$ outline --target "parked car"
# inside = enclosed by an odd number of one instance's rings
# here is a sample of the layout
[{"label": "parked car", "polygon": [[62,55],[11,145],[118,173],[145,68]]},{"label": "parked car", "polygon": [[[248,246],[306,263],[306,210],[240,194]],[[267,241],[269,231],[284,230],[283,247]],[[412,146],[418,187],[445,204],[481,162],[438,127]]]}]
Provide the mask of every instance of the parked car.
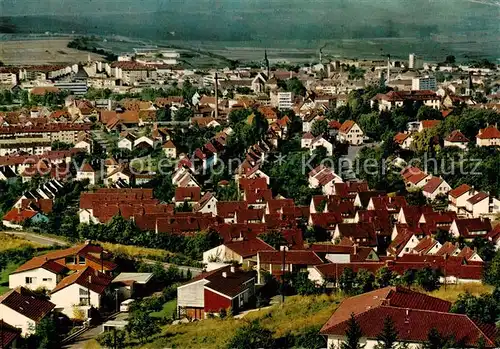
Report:
[{"label": "parked car", "polygon": [[129,312],[131,305],[136,301],[133,299],[129,299],[124,301],[120,304],[120,312]]}]

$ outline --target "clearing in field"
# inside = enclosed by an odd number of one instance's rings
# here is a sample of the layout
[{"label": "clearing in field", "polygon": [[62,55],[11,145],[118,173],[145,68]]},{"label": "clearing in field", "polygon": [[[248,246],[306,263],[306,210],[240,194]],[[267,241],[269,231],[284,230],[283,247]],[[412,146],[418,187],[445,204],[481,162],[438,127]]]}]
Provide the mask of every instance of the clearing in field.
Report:
[{"label": "clearing in field", "polygon": [[[52,64],[86,62],[88,59],[89,52],[82,51],[68,48],[67,45],[70,40],[69,38],[65,39],[29,40],[5,41],[0,41],[0,61],[7,65],[35,65]],[[104,58],[100,55],[89,53],[92,60],[101,60]]]}]

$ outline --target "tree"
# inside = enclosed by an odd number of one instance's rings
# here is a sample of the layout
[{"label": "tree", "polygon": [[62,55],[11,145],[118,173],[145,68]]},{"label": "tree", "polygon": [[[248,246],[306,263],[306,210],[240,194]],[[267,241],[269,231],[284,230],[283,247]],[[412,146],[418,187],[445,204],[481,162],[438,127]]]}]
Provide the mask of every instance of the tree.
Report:
[{"label": "tree", "polygon": [[440,282],[439,280],[440,276],[440,272],[437,270],[429,267],[425,267],[425,268],[417,270],[415,277],[415,282],[426,291],[432,291],[438,289],[440,286]]},{"label": "tree", "polygon": [[443,337],[436,328],[432,328],[431,330],[430,328],[427,338],[427,342],[423,344],[423,349],[442,349],[446,348],[449,342],[449,340],[444,338]]},{"label": "tree", "polygon": [[498,319],[499,321],[500,313],[500,298],[498,301],[492,294],[483,294],[478,297],[474,296],[468,292],[460,294],[456,302],[451,307],[450,311],[454,313],[465,314],[472,319],[482,323],[495,324]]},{"label": "tree", "polygon": [[347,322],[347,328],[345,333],[346,335],[346,341],[341,344],[341,349],[361,349],[366,346],[359,343],[362,336],[361,328],[355,318],[354,313],[350,313],[352,314]]},{"label": "tree", "polygon": [[272,231],[259,235],[259,238],[269,245],[273,247],[274,249],[279,250],[281,245],[282,246],[287,246],[288,242],[280,231]]},{"label": "tree", "polygon": [[326,134],[328,131],[328,120],[324,119],[320,119],[322,120],[318,120],[314,121],[311,127],[311,132],[315,137]]},{"label": "tree", "polygon": [[375,277],[375,283],[376,287],[381,288],[389,286],[394,284],[396,279],[397,279],[397,274],[393,272],[387,267],[383,267],[379,269],[378,269],[376,274]]},{"label": "tree", "polygon": [[378,343],[376,347],[378,349],[391,349],[395,348],[396,343],[398,335],[398,331],[396,330],[394,322],[390,316],[387,316],[384,320],[384,324],[382,330],[377,337]]},{"label": "tree", "polygon": [[440,193],[435,198],[431,203],[432,207],[433,207],[434,211],[443,211],[447,210],[448,206],[448,197],[446,194]]},{"label": "tree", "polygon": [[355,292],[355,287],[356,275],[351,268],[345,268],[340,276],[338,281],[340,289],[344,292],[348,294],[351,294]]},{"label": "tree", "polygon": [[496,287],[500,287],[500,251],[497,251],[496,255],[494,257],[490,263],[486,266],[483,279],[487,283]]},{"label": "tree", "polygon": [[133,338],[138,339],[142,343],[146,343],[150,337],[159,332],[159,328],[155,321],[150,317],[149,313],[139,310],[134,312],[133,312],[129,318],[129,322],[127,326],[127,331],[131,334]]},{"label": "tree", "polygon": [[309,274],[306,272],[299,272],[295,277],[294,276],[293,285],[298,295],[310,295],[317,294],[319,290],[319,289],[314,282],[310,280],[308,276]]},{"label": "tree", "polygon": [[286,90],[290,92],[293,92],[294,95],[299,96],[305,96],[306,90],[305,86],[303,84],[297,77],[293,77],[293,78],[287,80],[286,83]]},{"label": "tree", "polygon": [[320,326],[311,326],[301,331],[301,333],[295,336],[294,347],[298,348],[309,349],[318,349],[326,347],[325,337],[319,334]]},{"label": "tree", "polygon": [[125,331],[121,330],[116,330],[116,329],[112,331],[106,331],[100,334],[97,338],[97,342],[102,346],[108,348],[115,348],[119,349],[124,348],[125,341],[126,335]]},{"label": "tree", "polygon": [[357,273],[356,272],[355,282],[357,293],[363,293],[368,292],[373,290],[373,287],[375,278],[373,274],[367,270],[365,269],[359,269]]},{"label": "tree", "polygon": [[30,340],[34,340],[38,349],[53,349],[61,347],[61,343],[58,330],[54,319],[47,317],[43,319],[36,325],[35,332],[32,339],[30,336]]},{"label": "tree", "polygon": [[420,154],[423,154],[427,152],[434,152],[438,146],[439,137],[438,136],[438,130],[435,126],[434,128],[429,128],[419,132],[413,134],[413,140],[410,147],[412,151],[414,151]]},{"label": "tree", "polygon": [[455,56],[453,55],[450,55],[446,56],[444,63],[447,64],[455,64],[456,60]]},{"label": "tree", "polygon": [[383,133],[384,133],[382,127],[380,123],[380,117],[378,112],[370,112],[372,113],[360,115],[359,122],[360,127],[365,133],[369,137],[376,140],[380,140]]},{"label": "tree", "polygon": [[243,326],[238,328],[233,336],[227,345],[227,349],[256,349],[260,348],[269,349],[273,348],[274,344],[274,340],[271,331],[262,327],[258,321],[255,320]]},{"label": "tree", "polygon": [[180,109],[176,111],[174,117],[175,121],[189,121],[193,116],[193,112],[190,108],[182,107]]},{"label": "tree", "polygon": [[418,121],[427,120],[438,120],[442,119],[442,114],[437,110],[433,108],[424,105],[419,108],[417,114],[417,119]]},{"label": "tree", "polygon": [[416,190],[411,190],[407,192],[406,199],[408,205],[415,206],[423,206],[427,204],[427,200],[423,193],[421,189],[414,189]]}]

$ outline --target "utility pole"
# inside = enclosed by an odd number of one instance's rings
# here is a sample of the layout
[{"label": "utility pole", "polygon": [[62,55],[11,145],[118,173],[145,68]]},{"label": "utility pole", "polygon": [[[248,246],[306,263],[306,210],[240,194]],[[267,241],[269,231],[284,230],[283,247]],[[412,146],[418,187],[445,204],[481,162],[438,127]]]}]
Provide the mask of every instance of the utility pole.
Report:
[{"label": "utility pole", "polygon": [[215,119],[218,119],[218,74],[216,71],[215,76],[215,110]]},{"label": "utility pole", "polygon": [[279,247],[281,248],[282,254],[282,286],[281,284],[282,305],[283,307],[285,300],[285,279],[286,255],[286,251],[287,247],[283,245]]}]

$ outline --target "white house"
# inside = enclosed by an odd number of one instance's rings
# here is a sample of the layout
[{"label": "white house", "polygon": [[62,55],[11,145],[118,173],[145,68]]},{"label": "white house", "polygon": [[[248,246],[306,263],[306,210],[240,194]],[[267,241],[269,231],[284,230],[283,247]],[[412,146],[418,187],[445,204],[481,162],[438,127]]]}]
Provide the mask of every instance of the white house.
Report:
[{"label": "white house", "polygon": [[394,142],[400,146],[400,148],[405,149],[410,149],[410,147],[413,141],[413,138],[412,133],[407,131],[408,132],[401,132],[395,135],[394,138]]},{"label": "white house", "polygon": [[[54,261],[45,261],[38,259],[33,259],[33,260],[21,266],[9,275],[9,288],[13,289],[17,287],[25,287],[34,290],[41,288],[48,290],[53,290],[61,280],[63,275],[67,271],[66,267]],[[34,263],[33,261],[41,262],[39,263]]]},{"label": "white house", "polygon": [[151,138],[152,137],[145,136],[141,136],[134,140],[133,145],[134,148],[141,147],[146,147],[155,148],[156,144],[157,146],[157,142],[156,140]]},{"label": "white house", "polygon": [[23,287],[19,287],[9,291],[0,298],[0,313],[3,321],[21,330],[21,335],[26,337],[35,332],[37,324],[53,310],[55,305],[51,302],[37,295],[28,289]]},{"label": "white house", "polygon": [[447,182],[442,179],[443,178],[433,176],[422,188],[422,192],[425,197],[431,200],[433,200],[440,194],[446,195],[451,189]]},{"label": "white house", "polygon": [[87,180],[88,180],[90,185],[96,185],[98,181],[98,173],[89,163],[85,162],[83,166],[81,168],[77,168],[76,180],[80,181]]},{"label": "white house", "polygon": [[126,150],[132,151],[133,147],[134,147],[134,143],[137,137],[130,133],[128,133],[118,141],[117,146],[120,149],[128,149]]},{"label": "white house", "polygon": [[476,137],[476,142],[477,146],[500,146],[500,132],[496,126],[490,125],[489,126],[485,128],[480,130]]},{"label": "white house", "polygon": [[356,122],[352,120],[346,120],[342,125],[339,131],[338,136],[340,141],[349,143],[351,145],[359,145],[363,143],[364,133]]},{"label": "white house", "polygon": [[81,149],[85,150],[88,154],[91,154],[92,152],[93,147],[93,143],[89,135],[84,137],[80,138],[74,146],[74,148]]},{"label": "white house", "polygon": [[465,209],[467,217],[472,218],[477,218],[489,213],[489,195],[484,192],[478,192],[467,200],[466,203]]},{"label": "white house", "polygon": [[461,149],[466,149],[470,140],[461,133],[460,130],[454,130],[445,138],[444,143],[444,147],[457,147]]},{"label": "white house", "polygon": [[193,208],[193,212],[210,213],[213,217],[217,216],[217,203],[218,201],[216,197],[210,192],[206,192],[201,198],[198,202]]},{"label": "white house", "polygon": [[163,144],[162,148],[164,153],[167,158],[171,158],[175,159],[177,156],[177,151],[176,147],[172,141],[170,140],[169,140]]},{"label": "white house", "polygon": [[463,184],[458,187],[452,190],[448,193],[448,197],[449,203],[448,210],[453,211],[459,213],[465,209],[468,200],[472,195],[473,190],[468,184]]},{"label": "white house", "polygon": [[63,313],[69,317],[74,318],[75,309],[79,309],[83,311],[85,316],[88,317],[88,311],[93,307],[100,310],[102,298],[112,281],[111,277],[89,267],[84,269],[77,271],[63,279],[51,293],[51,300],[55,305],[55,310]]}]

